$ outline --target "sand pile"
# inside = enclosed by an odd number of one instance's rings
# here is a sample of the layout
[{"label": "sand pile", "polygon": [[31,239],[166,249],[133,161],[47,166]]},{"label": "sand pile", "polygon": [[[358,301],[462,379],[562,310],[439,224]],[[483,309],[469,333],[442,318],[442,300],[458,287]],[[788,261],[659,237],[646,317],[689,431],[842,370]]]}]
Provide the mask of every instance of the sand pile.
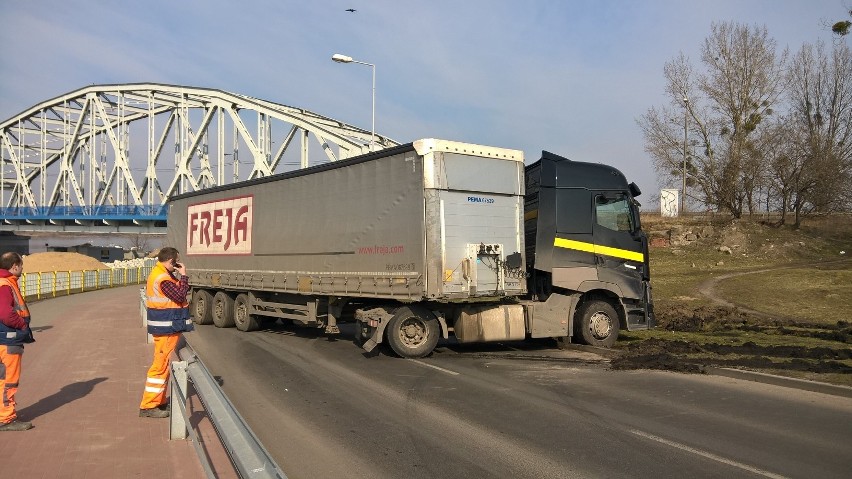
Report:
[{"label": "sand pile", "polygon": [[24,256],[24,273],[37,272],[66,271],[79,271],[84,270],[109,269],[106,265],[99,261],[91,257],[77,253],[71,252],[43,252]]}]

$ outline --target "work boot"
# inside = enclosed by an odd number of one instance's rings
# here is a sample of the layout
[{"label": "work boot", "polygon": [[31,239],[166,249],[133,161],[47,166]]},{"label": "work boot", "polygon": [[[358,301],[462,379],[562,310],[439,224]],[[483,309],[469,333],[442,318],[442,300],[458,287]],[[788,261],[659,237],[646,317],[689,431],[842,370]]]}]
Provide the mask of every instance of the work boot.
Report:
[{"label": "work boot", "polygon": [[169,411],[164,409],[160,409],[155,407],[150,409],[140,409],[139,416],[141,417],[160,418],[164,418],[169,417]]},{"label": "work boot", "polygon": [[34,427],[31,422],[20,421],[16,419],[10,422],[0,425],[0,431],[23,431],[28,430]]}]

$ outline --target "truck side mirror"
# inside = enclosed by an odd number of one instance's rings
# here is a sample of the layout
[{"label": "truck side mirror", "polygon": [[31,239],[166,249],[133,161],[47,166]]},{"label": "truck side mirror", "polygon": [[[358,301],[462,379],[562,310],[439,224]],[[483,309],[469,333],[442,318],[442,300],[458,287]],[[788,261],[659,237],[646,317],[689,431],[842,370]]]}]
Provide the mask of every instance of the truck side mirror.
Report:
[{"label": "truck side mirror", "polygon": [[634,198],[639,196],[641,195],[641,191],[639,187],[633,182],[631,182],[628,186],[631,194]]}]

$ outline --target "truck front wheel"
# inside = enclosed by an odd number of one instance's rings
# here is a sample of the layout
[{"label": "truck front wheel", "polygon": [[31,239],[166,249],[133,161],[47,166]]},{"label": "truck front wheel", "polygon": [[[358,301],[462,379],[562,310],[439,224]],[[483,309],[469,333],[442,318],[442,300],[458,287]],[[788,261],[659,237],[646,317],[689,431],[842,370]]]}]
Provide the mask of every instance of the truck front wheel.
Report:
[{"label": "truck front wheel", "polygon": [[229,293],[222,291],[218,291],[213,298],[212,315],[212,321],[215,326],[221,328],[233,327],[235,325],[234,318],[234,299]]},{"label": "truck front wheel", "polygon": [[576,314],[574,324],[576,337],[584,344],[600,347],[612,347],[617,339],[619,331],[619,318],[613,306],[604,300],[589,300],[580,306]]},{"label": "truck front wheel", "polygon": [[191,309],[194,323],[201,325],[207,325],[213,322],[212,310],[213,296],[209,291],[202,289],[193,290],[192,299],[192,307]]},{"label": "truck front wheel", "polygon": [[234,321],[237,329],[241,331],[254,331],[260,329],[260,323],[257,318],[250,314],[251,309],[250,307],[248,294],[240,293],[234,301]]},{"label": "truck front wheel", "polygon": [[437,344],[439,338],[440,328],[437,318],[427,310],[415,307],[403,307],[396,310],[394,315],[386,327],[387,340],[393,351],[403,358],[421,358],[431,353]]}]

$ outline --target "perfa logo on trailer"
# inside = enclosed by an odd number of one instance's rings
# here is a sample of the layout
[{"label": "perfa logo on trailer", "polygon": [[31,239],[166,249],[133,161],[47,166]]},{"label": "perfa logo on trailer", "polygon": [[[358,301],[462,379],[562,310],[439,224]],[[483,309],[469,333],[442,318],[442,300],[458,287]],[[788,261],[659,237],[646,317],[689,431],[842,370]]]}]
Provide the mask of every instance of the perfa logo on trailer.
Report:
[{"label": "perfa logo on trailer", "polygon": [[187,216],[187,236],[186,255],[229,255],[250,254],[252,246],[253,195],[244,196],[188,205]]}]

